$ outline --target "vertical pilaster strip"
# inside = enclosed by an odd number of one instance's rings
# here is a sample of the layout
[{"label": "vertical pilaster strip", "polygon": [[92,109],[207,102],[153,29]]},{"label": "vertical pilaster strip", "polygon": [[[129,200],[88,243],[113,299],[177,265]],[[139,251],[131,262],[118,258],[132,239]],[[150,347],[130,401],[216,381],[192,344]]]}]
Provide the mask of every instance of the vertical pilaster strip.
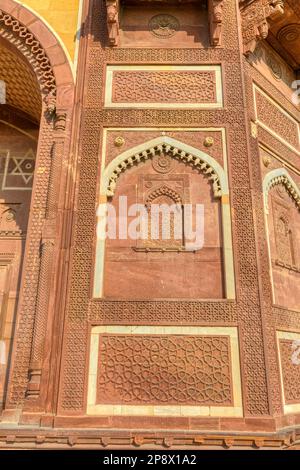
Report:
[{"label": "vertical pilaster strip", "polygon": [[48,318],[48,314],[50,294],[50,290],[52,279],[52,271],[55,254],[56,219],[57,213],[60,175],[64,148],[64,134],[66,118],[66,114],[56,114],[54,121],[54,142],[51,151],[52,162],[50,171],[46,209],[46,214],[40,253],[40,262],[39,283],[38,287],[33,336],[29,374],[29,380],[26,395],[29,398],[38,398],[40,394],[42,369],[43,364]]}]

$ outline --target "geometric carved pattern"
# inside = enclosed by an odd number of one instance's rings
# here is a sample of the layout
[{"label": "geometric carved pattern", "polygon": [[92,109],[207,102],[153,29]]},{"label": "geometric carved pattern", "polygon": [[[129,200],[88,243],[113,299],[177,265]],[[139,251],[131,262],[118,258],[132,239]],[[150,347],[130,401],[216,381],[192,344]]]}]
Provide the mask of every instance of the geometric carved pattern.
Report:
[{"label": "geometric carved pattern", "polygon": [[299,148],[299,127],[296,121],[290,118],[274,105],[262,94],[258,91],[256,91],[255,96],[256,97],[257,113],[258,119],[270,129],[274,131],[278,135],[295,148]]},{"label": "geometric carved pattern", "polygon": [[216,76],[215,72],[207,71],[120,71],[114,71],[113,76],[113,94],[112,99],[113,103],[198,103],[216,103]]},{"label": "geometric carved pattern", "polygon": [[116,186],[118,177],[122,172],[140,162],[145,161],[156,156],[158,154],[169,155],[170,158],[175,158],[189,165],[196,167],[198,171],[208,177],[208,181],[212,181],[213,190],[215,198],[221,197],[221,185],[219,177],[213,168],[206,162],[197,156],[195,156],[168,144],[162,143],[163,144],[156,145],[150,148],[127,158],[116,166],[109,176],[108,188],[105,188],[107,196],[113,196]]},{"label": "geometric carved pattern", "polygon": [[[252,416],[264,416],[268,414],[272,405],[280,413],[280,402],[271,387],[269,394],[265,368],[266,364],[263,334],[267,336],[269,357],[274,358],[273,317],[267,315],[271,310],[268,266],[265,245],[264,217],[261,201],[261,176],[258,169],[257,141],[250,154],[251,168],[255,176],[252,180],[249,171],[249,157],[246,128],[243,120],[246,105],[242,77],[242,67],[239,50],[239,43],[236,33],[236,2],[224,2],[226,18],[232,18],[232,22],[226,26],[228,33],[223,36],[224,50],[199,48],[187,49],[159,48],[101,48],[101,41],[106,35],[106,14],[101,1],[93,3],[90,10],[92,35],[87,46],[86,103],[83,109],[80,144],[81,154],[85,156],[81,161],[77,203],[78,215],[74,228],[74,250],[69,303],[67,310],[67,327],[65,333],[65,353],[63,359],[64,372],[59,406],[62,411],[82,413],[84,409],[85,383],[88,331],[88,319],[94,323],[131,324],[133,317],[137,323],[149,324],[175,324],[179,322],[201,324],[205,322],[219,323],[238,321],[241,327],[241,346],[243,350],[245,412]],[[188,301],[119,302],[90,299],[91,281],[86,269],[92,270],[95,227],[94,218],[99,161],[99,149],[103,127],[131,127],[152,126],[169,127],[196,126],[210,127],[214,125],[223,126],[224,121],[228,126],[228,142],[230,143],[232,192],[232,204],[234,213],[233,226],[239,295],[236,302]],[[102,109],[103,89],[102,70],[106,63],[132,64],[159,63],[183,64],[200,63],[219,63],[220,58],[224,59],[225,88],[227,95],[235,100],[235,106],[225,110],[173,109]],[[278,385],[276,360],[269,363],[271,385]],[[267,302],[261,302],[258,286],[261,278]],[[258,219],[258,235],[261,243],[257,244],[253,215],[254,209]],[[252,184],[258,196],[253,198],[251,194]],[[263,328],[263,318],[267,318],[266,328]],[[257,250],[262,263],[257,263]],[[225,60],[229,53],[231,61]],[[279,92],[276,99],[281,102]]]},{"label": "geometric carved pattern", "polygon": [[293,364],[292,358],[294,349],[293,348],[293,341],[281,339],[279,342],[280,346],[280,350],[282,366],[283,383],[284,387],[285,403],[287,404],[300,403],[300,364]]},{"label": "geometric carved pattern", "polygon": [[126,404],[184,404],[197,405],[201,404],[212,405],[232,405],[230,337],[225,336],[155,335],[100,335],[99,352],[99,367],[97,389],[97,403]]},{"label": "geometric carved pattern", "polygon": [[2,189],[5,190],[10,189],[17,190],[32,189],[33,180],[35,165],[35,155],[32,149],[29,149],[26,154],[22,157],[18,157],[7,155],[6,160]]}]

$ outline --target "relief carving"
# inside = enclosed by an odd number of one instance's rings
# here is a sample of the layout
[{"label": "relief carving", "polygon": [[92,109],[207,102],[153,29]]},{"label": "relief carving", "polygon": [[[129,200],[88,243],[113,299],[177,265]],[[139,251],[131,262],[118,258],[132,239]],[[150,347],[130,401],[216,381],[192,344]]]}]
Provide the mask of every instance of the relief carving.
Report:
[{"label": "relief carving", "polygon": [[211,46],[219,46],[221,43],[221,38],[223,22],[223,8],[224,4],[223,0],[209,0],[209,7],[210,29],[210,40]]},{"label": "relief carving", "polygon": [[240,7],[242,22],[242,31],[244,46],[244,52],[246,56],[253,53],[259,41],[267,38],[269,30],[269,20],[274,20],[281,16],[284,12],[284,0],[240,0]]},{"label": "relief carving", "polygon": [[132,167],[140,162],[148,160],[150,158],[154,158],[157,154],[161,154],[163,153],[171,158],[175,158],[187,164],[195,167],[212,182],[214,196],[218,198],[222,195],[221,185],[219,177],[215,170],[206,162],[198,157],[170,145],[166,144],[161,144],[154,147],[131,156],[127,158],[116,166],[108,177],[108,185],[105,189],[106,195],[110,197],[114,195],[119,175],[128,168]]},{"label": "relief carving", "polygon": [[291,223],[287,214],[286,211],[278,211],[278,209],[275,213],[275,221],[274,225],[275,229],[276,245],[278,260],[280,262],[284,264],[282,265],[292,266],[295,264],[295,260],[293,242],[293,236],[291,228]]},{"label": "relief carving", "polygon": [[118,70],[113,73],[112,103],[152,103],[156,102],[161,103],[216,103],[217,99],[216,86],[216,73],[213,71],[187,71],[145,71],[141,70],[129,71],[122,71]]},{"label": "relief carving", "polygon": [[207,337],[203,336],[145,335],[117,335],[100,336],[99,355],[102,359],[99,365],[99,371],[97,383],[97,403],[133,404],[182,404],[197,405],[201,404],[228,405],[232,404],[232,393],[229,337],[225,336]]},{"label": "relief carving", "polygon": [[119,35],[119,4],[118,0],[106,0],[107,18],[107,24],[109,43],[110,46],[116,46],[118,45]]},{"label": "relief carving", "polygon": [[149,22],[149,29],[152,34],[157,37],[162,39],[166,39],[172,36],[178,31],[180,26],[177,18],[171,15],[167,14],[160,14],[152,17]]},{"label": "relief carving", "polygon": [[293,363],[291,359],[293,351],[293,341],[281,339],[279,345],[280,343],[280,349],[282,365],[282,370],[284,390],[286,404],[300,403],[300,369],[299,365]]}]

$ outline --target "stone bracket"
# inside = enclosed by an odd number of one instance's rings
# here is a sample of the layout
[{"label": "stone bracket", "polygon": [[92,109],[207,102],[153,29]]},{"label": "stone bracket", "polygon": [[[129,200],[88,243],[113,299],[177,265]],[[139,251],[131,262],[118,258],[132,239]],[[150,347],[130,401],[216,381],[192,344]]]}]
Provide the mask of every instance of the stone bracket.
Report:
[{"label": "stone bracket", "polygon": [[268,21],[274,20],[281,16],[284,12],[284,0],[240,0],[240,8],[242,23],[242,33],[244,48],[244,54],[247,56],[253,53],[259,41],[267,38],[270,26]]},{"label": "stone bracket", "polygon": [[210,36],[210,42],[211,46],[220,46],[221,42],[223,23],[223,12],[224,0],[209,0],[208,6],[209,12]]},{"label": "stone bracket", "polygon": [[107,24],[109,44],[111,46],[117,46],[119,41],[119,0],[106,0],[107,18]]}]

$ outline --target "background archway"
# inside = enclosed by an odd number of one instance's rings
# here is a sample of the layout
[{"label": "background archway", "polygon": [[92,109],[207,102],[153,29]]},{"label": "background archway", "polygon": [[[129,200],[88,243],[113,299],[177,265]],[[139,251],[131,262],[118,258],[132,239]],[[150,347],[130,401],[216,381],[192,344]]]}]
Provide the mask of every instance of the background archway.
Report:
[{"label": "background archway", "polygon": [[[69,138],[73,107],[74,85],[72,67],[59,40],[41,19],[23,6],[11,0],[6,0],[5,11],[0,8],[0,52],[4,67],[2,79],[7,83],[7,102],[0,111],[0,120],[14,137],[16,143],[25,138],[35,140],[35,147],[25,154],[33,164],[38,170],[31,175],[26,174],[29,170],[29,162],[25,159],[17,168],[18,175],[12,173],[14,180],[23,178],[23,182],[32,186],[32,196],[27,211],[20,211],[24,220],[27,216],[26,228],[27,240],[25,248],[22,273],[19,266],[18,283],[20,294],[16,316],[18,323],[10,367],[10,377],[5,406],[6,411],[23,403],[27,394],[28,399],[39,397],[44,354],[45,338],[50,298],[55,294],[53,273],[60,254],[60,229],[55,230],[59,208],[59,197],[67,175],[61,175],[63,160],[68,157]],[[7,181],[7,169],[11,169],[8,158],[17,151],[9,144],[8,149],[2,180]],[[27,197],[29,201],[31,188],[26,187]],[[30,385],[38,376],[38,384]],[[27,150],[23,144],[23,153]],[[12,211],[10,217],[15,216]]]}]

